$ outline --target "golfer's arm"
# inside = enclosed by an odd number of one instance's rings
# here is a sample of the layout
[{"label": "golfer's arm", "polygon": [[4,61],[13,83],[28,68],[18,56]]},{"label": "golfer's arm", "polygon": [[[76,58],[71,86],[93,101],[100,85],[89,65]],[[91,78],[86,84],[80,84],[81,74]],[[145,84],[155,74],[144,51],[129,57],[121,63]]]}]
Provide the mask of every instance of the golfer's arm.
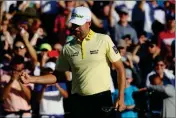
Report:
[{"label": "golfer's arm", "polygon": [[30,81],[30,83],[44,84],[51,84],[56,83],[57,80],[55,75],[51,74],[47,74],[49,75],[37,76],[32,76],[29,81]]},{"label": "golfer's arm", "polygon": [[65,79],[66,77],[65,73],[67,72],[63,71],[55,71],[51,74],[49,74],[41,76],[35,76],[31,77],[30,81],[31,83],[44,84],[52,84],[57,82],[55,81],[61,82],[67,80]]},{"label": "golfer's arm", "polygon": [[125,70],[123,64],[121,60],[114,62],[113,65],[115,68],[117,72],[118,77],[117,78],[118,83],[119,95],[119,99],[123,99],[124,97],[125,82],[125,77],[126,79],[125,74]]}]

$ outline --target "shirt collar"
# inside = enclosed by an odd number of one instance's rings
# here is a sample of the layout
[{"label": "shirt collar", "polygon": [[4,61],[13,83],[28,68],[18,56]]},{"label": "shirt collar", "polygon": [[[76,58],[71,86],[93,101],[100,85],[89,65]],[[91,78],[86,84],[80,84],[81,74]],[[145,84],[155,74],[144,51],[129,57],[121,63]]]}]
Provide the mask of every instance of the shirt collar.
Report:
[{"label": "shirt collar", "polygon": [[93,37],[95,33],[94,31],[90,29],[89,33],[88,34],[84,39],[89,40],[91,40]]},{"label": "shirt collar", "polygon": [[90,29],[90,30],[86,37],[81,41],[80,39],[76,39],[75,37],[75,40],[79,43],[80,43],[85,40],[91,40],[93,37],[95,33],[94,31]]}]

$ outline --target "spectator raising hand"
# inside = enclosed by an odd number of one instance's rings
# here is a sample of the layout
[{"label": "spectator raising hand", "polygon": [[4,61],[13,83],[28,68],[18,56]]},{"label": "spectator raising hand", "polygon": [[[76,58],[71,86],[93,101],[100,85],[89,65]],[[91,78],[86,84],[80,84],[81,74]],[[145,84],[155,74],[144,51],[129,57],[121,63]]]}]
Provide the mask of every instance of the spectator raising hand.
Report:
[{"label": "spectator raising hand", "polygon": [[27,52],[28,51],[31,58],[33,62],[33,66],[37,65],[38,63],[37,55],[35,50],[32,46],[29,41],[29,33],[25,30],[22,28],[20,34],[27,48]]},{"label": "spectator raising hand", "polygon": [[27,40],[29,39],[29,35],[27,31],[23,28],[21,28],[21,30],[20,34],[25,42]]},{"label": "spectator raising hand", "polygon": [[44,31],[43,28],[38,28],[34,35],[33,36],[30,42],[30,43],[32,46],[36,46],[37,42],[40,37],[44,35]]}]

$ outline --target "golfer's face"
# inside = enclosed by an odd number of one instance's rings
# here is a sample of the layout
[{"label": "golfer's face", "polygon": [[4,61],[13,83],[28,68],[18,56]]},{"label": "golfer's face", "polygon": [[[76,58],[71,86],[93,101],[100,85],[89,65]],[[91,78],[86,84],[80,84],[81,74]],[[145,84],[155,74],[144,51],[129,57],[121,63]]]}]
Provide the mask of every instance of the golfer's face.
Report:
[{"label": "golfer's face", "polygon": [[76,25],[77,24],[72,24],[72,28],[71,28],[73,35],[75,35],[77,37],[81,36],[82,30],[82,26]]},{"label": "golfer's face", "polygon": [[75,24],[72,24],[72,34],[79,38],[80,37],[86,36],[85,35],[87,31],[88,29],[89,31],[89,25],[90,24],[86,23],[85,24],[80,26]]}]

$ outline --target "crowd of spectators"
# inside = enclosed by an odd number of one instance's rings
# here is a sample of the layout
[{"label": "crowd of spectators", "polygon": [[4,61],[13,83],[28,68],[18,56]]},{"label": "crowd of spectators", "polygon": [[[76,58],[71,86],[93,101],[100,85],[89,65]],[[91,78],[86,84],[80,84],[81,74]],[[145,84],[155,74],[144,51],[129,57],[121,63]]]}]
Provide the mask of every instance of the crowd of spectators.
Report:
[{"label": "crowd of spectators", "polygon": [[[154,118],[169,117],[175,117],[175,76],[175,25],[175,0],[165,0],[161,1],[157,0],[152,0],[148,1],[144,0],[136,1],[64,1],[56,0],[52,1],[38,0],[34,1],[0,1],[0,102],[0,116],[11,117],[17,117],[21,116],[26,117],[46,117],[69,118],[70,108],[70,100],[69,98],[71,86],[71,80],[72,76],[71,72],[64,72],[63,81],[52,85],[34,85],[32,84],[26,85],[19,81],[19,75],[22,71],[26,71],[31,75],[38,76],[53,72],[62,47],[66,43],[73,39],[71,25],[68,21],[71,16],[71,10],[77,6],[85,6],[91,9],[92,15],[92,20],[91,29],[96,32],[109,35],[116,46],[119,52],[126,71],[125,105],[127,105],[127,109],[120,116],[124,118],[131,117],[149,117]],[[118,95],[117,74],[112,65],[111,69],[112,83],[111,89],[112,95],[112,99],[115,100]]]}]

